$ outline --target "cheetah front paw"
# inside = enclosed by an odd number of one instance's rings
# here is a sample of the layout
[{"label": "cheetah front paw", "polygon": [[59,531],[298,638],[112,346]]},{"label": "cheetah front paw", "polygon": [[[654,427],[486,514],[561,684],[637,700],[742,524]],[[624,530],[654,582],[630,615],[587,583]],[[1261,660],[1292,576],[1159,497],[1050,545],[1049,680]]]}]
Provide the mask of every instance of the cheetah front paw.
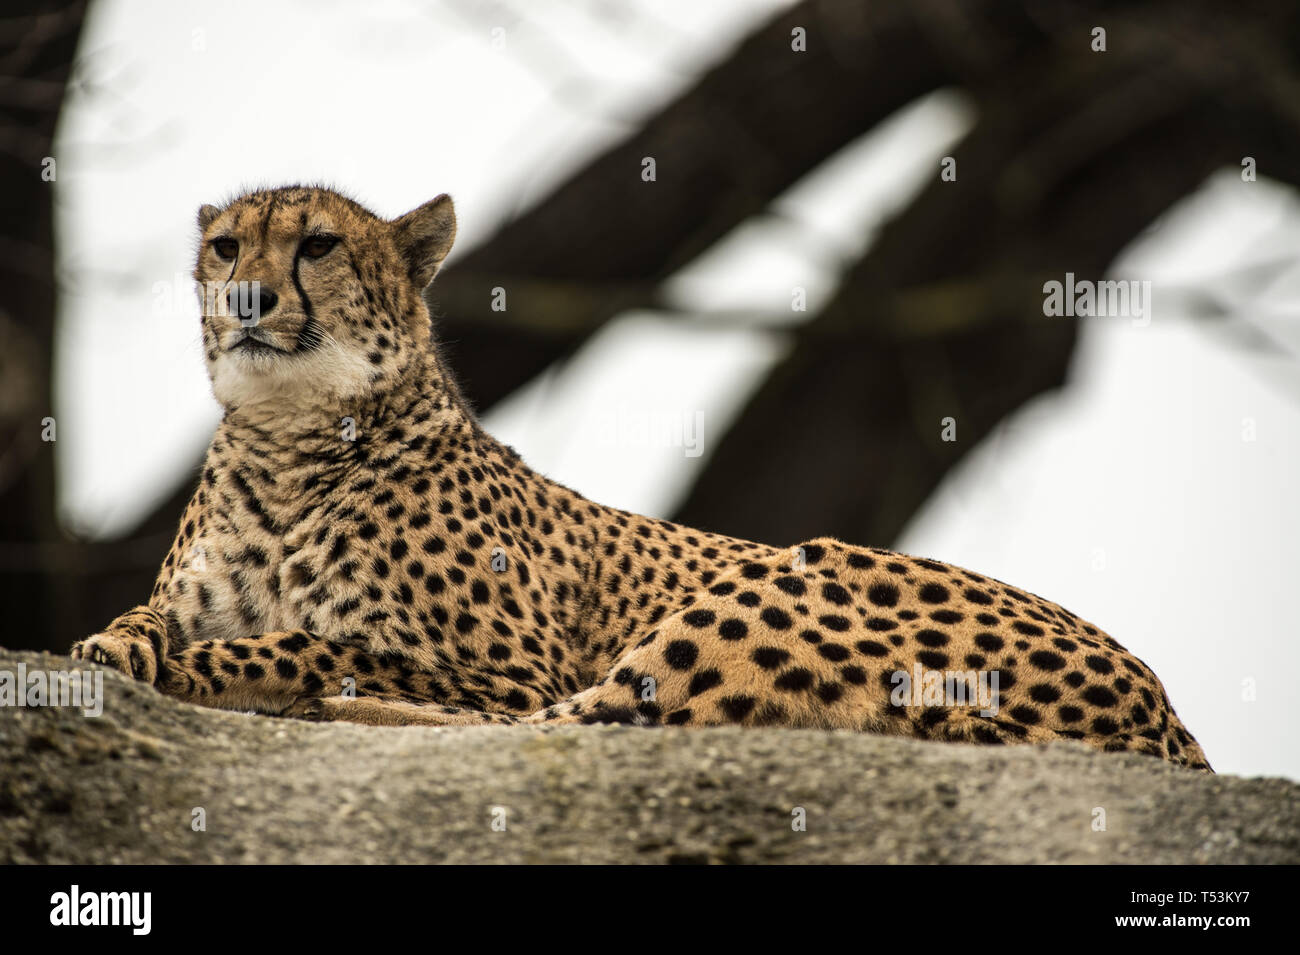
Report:
[{"label": "cheetah front paw", "polygon": [[328,721],[331,717],[326,714],[325,700],[318,697],[307,697],[299,699],[277,715],[283,717],[315,722]]},{"label": "cheetah front paw", "polygon": [[71,658],[111,667],[137,680],[151,684],[155,682],[158,670],[157,662],[151,643],[139,638],[117,636],[109,633],[101,633],[92,636],[74,645],[70,653]]}]

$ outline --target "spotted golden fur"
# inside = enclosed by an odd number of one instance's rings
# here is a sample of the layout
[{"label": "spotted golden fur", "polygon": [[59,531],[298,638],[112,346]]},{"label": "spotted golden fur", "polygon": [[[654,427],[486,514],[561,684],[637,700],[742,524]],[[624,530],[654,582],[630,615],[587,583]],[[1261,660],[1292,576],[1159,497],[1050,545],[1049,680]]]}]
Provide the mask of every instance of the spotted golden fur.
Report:
[{"label": "spotted golden fur", "polygon": [[[75,647],[73,655],[110,664],[174,696],[208,706],[380,724],[624,722],[699,726],[729,723],[854,729],[932,739],[992,743],[1077,739],[1100,749],[1137,751],[1208,770],[1204,754],[1177,718],[1156,675],[1109,636],[1053,603],[955,566],[822,538],[784,549],[731,538],[601,506],[537,473],[481,429],[440,359],[421,292],[440,268],[456,234],[451,201],[445,195],[391,222],[328,189],[292,187],[251,193],[200,212],[201,243],[195,274],[204,289],[203,336],[209,375],[225,413],[150,600]],[[923,696],[896,698],[899,675],[952,671],[948,691],[997,676],[994,708]]]}]

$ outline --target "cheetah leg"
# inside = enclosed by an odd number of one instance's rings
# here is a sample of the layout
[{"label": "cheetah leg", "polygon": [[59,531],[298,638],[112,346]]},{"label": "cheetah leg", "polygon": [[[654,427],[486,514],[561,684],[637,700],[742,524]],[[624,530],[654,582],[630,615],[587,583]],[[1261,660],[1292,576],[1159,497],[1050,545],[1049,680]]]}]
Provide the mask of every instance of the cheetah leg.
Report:
[{"label": "cheetah leg", "polygon": [[159,661],[154,646],[165,647],[164,623],[155,612],[142,607],[116,620],[109,630],[74,647],[75,657],[110,666],[155,685],[165,694],[195,705],[324,721],[346,721],[375,725],[476,725],[517,722],[508,715],[428,702],[435,693],[432,675],[413,670],[403,658],[379,656],[302,631],[271,632],[229,640],[194,643]]},{"label": "cheetah leg", "polygon": [[586,722],[617,722],[612,710],[597,708],[603,719],[581,719],[582,703],[575,697],[523,718],[498,713],[433,703],[424,703],[382,696],[358,696],[336,695],[327,697],[301,698],[277,714],[281,716],[315,722],[346,722],[378,726],[462,726],[581,723]]},{"label": "cheetah leg", "polygon": [[[1169,759],[1161,741],[1127,733],[1104,736],[1095,736],[1040,727],[1028,727],[1012,721],[981,717],[967,712],[947,711],[944,719],[918,729],[918,734],[924,738],[949,742],[964,742],[982,744],[1042,743],[1072,740],[1104,752],[1132,752],[1163,759]],[[1199,771],[1213,772],[1198,748],[1195,753],[1189,755],[1181,763]]]},{"label": "cheetah leg", "polygon": [[950,709],[932,711],[942,717],[936,721],[927,721],[924,717],[916,722],[917,734],[920,738],[948,742],[962,742],[989,745],[1025,743],[1046,743],[1072,738],[1053,730],[1039,727],[1029,727],[1012,721],[976,715],[965,711]]},{"label": "cheetah leg", "polygon": [[887,713],[887,694],[871,692],[870,681],[881,676],[865,657],[838,644],[805,651],[801,660],[792,649],[812,646],[805,637],[763,636],[759,613],[707,598],[663,620],[658,628],[623,655],[597,685],[527,716],[522,722],[533,724],[600,723],[703,726],[738,725],[864,730],[897,734],[904,732],[901,722]]},{"label": "cheetah leg", "polygon": [[103,631],[75,644],[69,653],[72,658],[110,667],[143,682],[155,684],[167,668],[158,662],[166,660],[168,648],[167,623],[158,610],[141,605],[119,616]]},{"label": "cheetah leg", "polygon": [[507,725],[520,723],[518,719],[505,714],[492,713],[432,703],[416,703],[406,700],[375,696],[336,696],[300,699],[279,715],[312,721],[337,721],[380,726],[457,726],[494,724]]},{"label": "cheetah leg", "polygon": [[224,641],[205,641],[189,645],[168,659],[166,665],[167,676],[159,687],[165,694],[194,704],[217,708],[277,714],[301,697],[318,695],[328,690],[323,674],[338,675],[339,679],[354,674],[339,667],[345,650],[302,630],[266,633]]},{"label": "cheetah leg", "polygon": [[[160,692],[190,703],[217,708],[278,714],[304,697],[311,698],[351,689],[358,692],[398,695],[417,691],[407,680],[415,675],[398,660],[386,660],[303,631],[268,632],[226,641],[205,641],[188,645],[157,664],[150,647],[147,652],[146,673],[150,666],[158,673],[156,683]],[[127,672],[120,656],[110,659],[110,664]],[[81,658],[102,662],[83,649]],[[133,646],[138,652],[146,653],[138,637]]]},{"label": "cheetah leg", "polygon": [[[346,722],[378,726],[462,726],[583,723],[600,722],[637,722],[633,718],[612,707],[592,704],[590,695],[581,694],[523,718],[503,714],[433,703],[424,703],[382,696],[356,696],[302,697],[277,714],[281,716],[315,722]],[[582,718],[589,709],[593,718]]]},{"label": "cheetah leg", "polygon": [[[377,725],[583,724],[602,723],[718,725],[734,723],[862,728],[857,714],[846,708],[838,712],[845,719],[837,723],[814,695],[818,682],[799,669],[781,703],[759,704],[757,697],[741,691],[747,686],[754,692],[757,666],[746,657],[751,647],[706,638],[698,626],[683,622],[680,614],[667,618],[658,629],[620,659],[599,684],[526,715],[514,716],[435,704],[413,704],[404,700],[340,697],[305,700],[285,711],[283,715],[315,720],[347,721]],[[783,686],[779,673],[760,672],[765,682]]]}]

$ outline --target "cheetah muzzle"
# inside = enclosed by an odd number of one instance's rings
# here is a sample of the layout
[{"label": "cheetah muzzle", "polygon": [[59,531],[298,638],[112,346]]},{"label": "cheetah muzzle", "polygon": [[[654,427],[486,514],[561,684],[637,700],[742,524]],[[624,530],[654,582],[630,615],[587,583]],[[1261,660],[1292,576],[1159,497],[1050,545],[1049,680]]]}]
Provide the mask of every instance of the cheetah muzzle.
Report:
[{"label": "cheetah muzzle", "polygon": [[200,246],[194,274],[200,286],[205,363],[224,415],[150,599],[73,648],[74,657],[114,667],[175,697],[205,706],[371,724],[598,723],[820,727],[989,744],[1075,739],[1102,750],[1135,751],[1207,771],[1204,753],[1179,721],[1156,674],[1108,635],[1063,608],[993,579],[951,565],[823,538],[784,549],[722,536],[599,505],[535,472],[481,429],[440,358],[422,295],[451,248],[457,227],[452,203],[445,195],[391,221],[328,189],[290,187],[256,192],[199,211]]}]

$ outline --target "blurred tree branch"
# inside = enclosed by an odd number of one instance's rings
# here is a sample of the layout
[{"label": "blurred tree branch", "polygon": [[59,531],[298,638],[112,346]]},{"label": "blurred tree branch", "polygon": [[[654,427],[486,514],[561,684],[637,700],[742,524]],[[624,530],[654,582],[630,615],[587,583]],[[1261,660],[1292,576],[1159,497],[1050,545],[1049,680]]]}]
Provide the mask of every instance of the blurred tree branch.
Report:
[{"label": "blurred tree branch", "polygon": [[5,607],[6,644],[45,647],[60,646],[75,621],[69,575],[47,572],[47,552],[63,540],[55,515],[54,443],[41,441],[43,419],[52,414],[51,367],[55,308],[52,182],[42,178],[66,84],[70,73],[85,10],[84,3],[47,0],[10,0],[0,21],[0,381],[0,524],[0,542],[30,550],[28,565],[0,573],[0,606]]},{"label": "blurred tree branch", "polygon": [[[916,98],[956,78],[944,60],[925,53],[934,24],[925,24],[908,6],[813,0],[783,13],[742,41],[731,55],[624,141],[577,170],[542,202],[502,228],[491,239],[457,260],[429,292],[440,317],[438,327],[466,393],[479,408],[487,408],[568,353],[618,311],[650,303],[657,285],[838,150]],[[996,58],[1043,39],[1019,10],[1000,2],[976,3],[993,47],[976,63],[962,63],[962,77],[996,69]],[[545,292],[557,283],[612,290],[610,295],[586,294],[558,316]],[[491,309],[493,287],[507,289],[511,336],[500,335],[501,314]],[[791,30],[803,25],[811,36],[809,53],[791,52]],[[646,156],[656,159],[657,182],[641,181],[641,161]],[[626,293],[629,287],[640,290],[644,299]],[[964,24],[969,16],[949,10]]]}]

